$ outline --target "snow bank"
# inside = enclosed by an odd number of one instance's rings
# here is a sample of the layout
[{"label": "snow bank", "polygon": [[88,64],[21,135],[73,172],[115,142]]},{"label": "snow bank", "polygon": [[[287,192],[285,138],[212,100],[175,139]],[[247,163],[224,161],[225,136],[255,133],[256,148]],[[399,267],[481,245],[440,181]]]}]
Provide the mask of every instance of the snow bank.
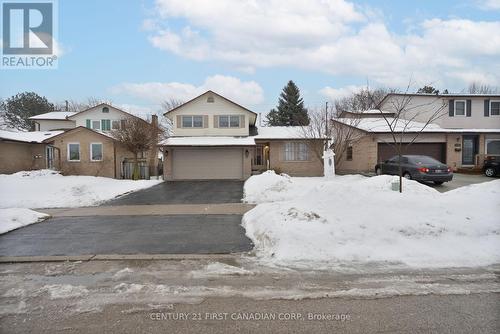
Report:
[{"label": "snow bank", "polygon": [[432,188],[413,181],[404,180],[404,193],[400,194],[391,190],[391,182],[396,178],[392,176],[379,176],[370,178],[359,176],[343,176],[328,180],[321,178],[293,178],[277,175],[272,172],[250,178],[245,185],[245,200],[258,203],[266,201],[244,215],[243,222],[247,235],[255,243],[257,255],[263,260],[270,263],[287,265],[326,266],[346,262],[394,262],[419,267],[479,266],[500,262],[500,221],[497,216],[500,211],[500,180],[465,187],[442,194]]},{"label": "snow bank", "polygon": [[254,275],[254,272],[238,267],[218,262],[207,264],[203,269],[192,271],[190,275],[194,278],[209,278],[223,276],[243,276]]},{"label": "snow bank", "polygon": [[23,208],[11,208],[7,209],[0,209],[0,234],[2,234],[18,228],[39,222],[44,220],[49,217],[49,215],[37,212],[29,209]]},{"label": "snow bank", "polygon": [[55,171],[49,170],[36,170],[38,171],[20,172],[10,175],[0,174],[0,208],[18,207],[31,208],[74,207],[96,205],[104,201],[112,199],[119,195],[138,190],[150,187],[163,181],[156,180],[120,180],[102,177],[84,176],[64,176]]}]

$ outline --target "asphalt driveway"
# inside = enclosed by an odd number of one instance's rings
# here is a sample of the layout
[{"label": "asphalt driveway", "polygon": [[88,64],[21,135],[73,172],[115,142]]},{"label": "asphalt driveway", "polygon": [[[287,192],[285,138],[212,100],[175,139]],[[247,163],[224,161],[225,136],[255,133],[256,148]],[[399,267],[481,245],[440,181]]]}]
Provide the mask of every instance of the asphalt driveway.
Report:
[{"label": "asphalt driveway", "polygon": [[495,178],[487,177],[481,174],[466,174],[454,173],[452,181],[445,183],[441,185],[436,185],[432,183],[425,183],[441,192],[444,192],[456,189],[464,186],[491,181],[495,180]]},{"label": "asphalt driveway", "polygon": [[226,203],[240,203],[243,196],[243,181],[223,180],[209,180],[205,181],[167,181],[153,187],[135,192],[107,202],[103,205],[123,205],[176,204],[203,204]]},{"label": "asphalt driveway", "polygon": [[41,223],[31,225],[0,235],[0,256],[40,256],[63,255],[116,254],[219,254],[249,251],[253,247],[252,242],[245,236],[245,232],[241,224],[241,215],[180,215],[158,216],[99,216],[77,217],[56,217]]}]

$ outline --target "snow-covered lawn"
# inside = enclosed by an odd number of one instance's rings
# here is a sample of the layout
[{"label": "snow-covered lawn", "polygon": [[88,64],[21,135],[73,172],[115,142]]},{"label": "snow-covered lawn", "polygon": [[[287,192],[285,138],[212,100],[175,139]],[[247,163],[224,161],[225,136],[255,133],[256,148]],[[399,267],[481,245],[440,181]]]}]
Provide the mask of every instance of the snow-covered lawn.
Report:
[{"label": "snow-covered lawn", "polygon": [[20,172],[10,175],[0,174],[0,208],[44,208],[67,207],[92,206],[126,193],[150,187],[162,182],[158,180],[120,180],[102,177],[82,176],[64,176],[52,170],[37,170],[39,171]]},{"label": "snow-covered lawn", "polygon": [[358,263],[382,262],[401,263],[415,267],[481,266],[500,262],[500,180],[467,186],[444,193],[417,182],[404,180],[404,190],[403,194],[391,190],[391,182],[396,178],[392,176],[363,177],[358,175],[338,176],[330,180],[323,178],[296,178],[267,172],[261,175],[251,177],[245,184],[245,201],[259,204],[256,208],[246,213],[242,221],[247,235],[255,243],[257,255],[262,261],[274,264],[319,267],[327,267],[344,263]]},{"label": "snow-covered lawn", "polygon": [[0,234],[2,234],[21,227],[42,221],[49,217],[49,215],[24,208],[10,208],[8,209],[0,209]]}]

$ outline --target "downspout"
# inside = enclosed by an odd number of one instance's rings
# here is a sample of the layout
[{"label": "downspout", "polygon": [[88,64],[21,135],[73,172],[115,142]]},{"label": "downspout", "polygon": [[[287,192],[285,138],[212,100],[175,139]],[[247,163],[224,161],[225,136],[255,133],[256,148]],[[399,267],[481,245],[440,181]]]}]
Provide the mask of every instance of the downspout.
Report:
[{"label": "downspout", "polygon": [[114,172],[114,176],[115,180],[117,178],[117,174],[116,170],[117,166],[116,155],[116,144],[113,140],[113,155],[114,169],[113,167]]}]

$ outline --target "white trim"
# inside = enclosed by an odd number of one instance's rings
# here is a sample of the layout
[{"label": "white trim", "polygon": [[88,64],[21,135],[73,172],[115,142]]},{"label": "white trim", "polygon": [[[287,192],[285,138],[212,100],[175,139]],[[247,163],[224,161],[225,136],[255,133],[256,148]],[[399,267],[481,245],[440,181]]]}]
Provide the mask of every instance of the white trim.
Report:
[{"label": "white trim", "polygon": [[[454,100],[454,116],[457,117],[465,117],[467,114],[467,100]],[[456,112],[457,108],[456,107],[457,102],[463,102],[464,104],[464,114],[462,115],[457,115]]]},{"label": "white trim", "polygon": [[[79,142],[68,142],[67,145],[67,161],[70,162],[80,162],[81,160],[81,147]],[[70,145],[78,145],[79,159],[77,160],[71,160],[70,157]]]},{"label": "white trim", "polygon": [[489,103],[489,116],[492,117],[496,117],[500,116],[500,114],[498,115],[492,115],[492,103],[500,103],[500,100],[490,100]]},{"label": "white trim", "polygon": [[495,138],[491,139],[485,139],[485,147],[484,151],[486,155],[487,153],[488,155],[487,148],[488,143],[496,141],[500,141],[500,138]]},{"label": "white trim", "polygon": [[[103,160],[104,154],[103,147],[103,143],[101,142],[91,142],[90,145],[90,161],[95,162],[102,162]],[[96,144],[101,145],[101,159],[97,160],[93,159],[92,146],[92,145]]]}]

